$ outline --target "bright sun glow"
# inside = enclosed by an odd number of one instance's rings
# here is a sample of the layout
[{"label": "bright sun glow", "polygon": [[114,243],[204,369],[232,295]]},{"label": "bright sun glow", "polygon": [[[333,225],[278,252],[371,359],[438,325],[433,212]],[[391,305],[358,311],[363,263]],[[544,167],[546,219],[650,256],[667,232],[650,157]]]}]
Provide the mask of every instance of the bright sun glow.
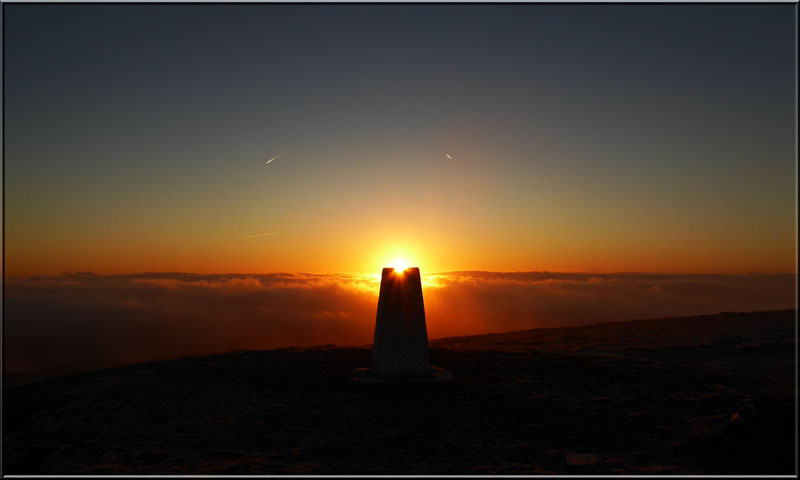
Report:
[{"label": "bright sun glow", "polygon": [[408,268],[408,264],[405,260],[398,258],[393,263],[393,267],[396,271],[401,272]]},{"label": "bright sun glow", "polygon": [[370,262],[373,266],[371,270],[375,274],[378,281],[381,279],[381,273],[384,268],[392,268],[401,273],[410,268],[420,268],[421,271],[425,271],[428,266],[425,260],[425,252],[416,247],[422,242],[417,241],[407,240],[401,239],[388,242],[380,241],[376,239],[377,248],[371,252],[368,252]]}]

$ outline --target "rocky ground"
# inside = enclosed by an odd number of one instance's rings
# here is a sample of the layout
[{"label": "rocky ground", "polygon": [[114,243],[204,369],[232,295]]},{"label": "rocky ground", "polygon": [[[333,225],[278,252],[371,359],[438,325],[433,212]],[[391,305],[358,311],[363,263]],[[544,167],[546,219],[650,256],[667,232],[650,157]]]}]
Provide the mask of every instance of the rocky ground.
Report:
[{"label": "rocky ground", "polygon": [[721,474],[795,474],[795,310],[627,322],[444,339],[431,341],[431,362],[454,373],[450,382],[409,384],[364,384],[351,381],[349,371],[370,365],[370,349],[334,347],[239,352],[119,367],[5,388],[3,394],[3,474]]}]

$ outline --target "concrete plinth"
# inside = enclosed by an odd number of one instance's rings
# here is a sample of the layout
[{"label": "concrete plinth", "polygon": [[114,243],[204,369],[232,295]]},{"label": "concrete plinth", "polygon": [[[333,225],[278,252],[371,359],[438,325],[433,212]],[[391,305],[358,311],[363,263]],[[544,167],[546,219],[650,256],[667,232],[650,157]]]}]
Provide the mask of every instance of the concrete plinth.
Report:
[{"label": "concrete plinth", "polygon": [[392,268],[384,268],[382,274],[372,353],[372,374],[379,377],[404,377],[429,376],[432,371],[429,357],[428,340],[419,268],[409,268],[403,271],[397,271]]},{"label": "concrete plinth", "polygon": [[420,273],[418,268],[410,268],[400,271],[390,268],[384,268],[382,274],[372,352],[372,368],[357,368],[350,372],[352,380],[359,383],[398,384],[438,382],[445,382],[453,379],[452,372],[430,365],[425,314],[422,293]]}]

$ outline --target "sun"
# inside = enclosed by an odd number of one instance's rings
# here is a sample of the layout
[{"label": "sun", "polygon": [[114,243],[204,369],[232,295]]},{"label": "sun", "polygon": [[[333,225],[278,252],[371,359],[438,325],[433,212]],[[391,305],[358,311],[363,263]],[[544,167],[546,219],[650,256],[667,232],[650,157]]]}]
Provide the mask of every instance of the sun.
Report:
[{"label": "sun", "polygon": [[396,258],[392,264],[393,268],[398,272],[402,272],[408,268],[409,266],[408,262],[401,258]]},{"label": "sun", "polygon": [[424,252],[416,245],[420,242],[407,242],[396,241],[382,244],[372,254],[371,263],[373,266],[371,270],[372,275],[376,275],[376,279],[380,279],[381,273],[385,268],[392,269],[396,274],[400,275],[412,268],[422,268],[426,266],[425,257]]}]

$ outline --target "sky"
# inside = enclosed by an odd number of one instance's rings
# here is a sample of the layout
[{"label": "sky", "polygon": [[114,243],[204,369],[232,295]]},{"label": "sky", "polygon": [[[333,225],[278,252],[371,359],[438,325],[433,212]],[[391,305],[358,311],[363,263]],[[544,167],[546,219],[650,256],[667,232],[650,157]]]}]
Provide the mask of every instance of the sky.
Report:
[{"label": "sky", "polygon": [[145,5],[4,5],[4,254],[6,274],[189,272],[202,274],[287,272],[377,274],[399,257],[426,272],[500,271],[716,273],[794,273],[796,264],[796,5]]}]

